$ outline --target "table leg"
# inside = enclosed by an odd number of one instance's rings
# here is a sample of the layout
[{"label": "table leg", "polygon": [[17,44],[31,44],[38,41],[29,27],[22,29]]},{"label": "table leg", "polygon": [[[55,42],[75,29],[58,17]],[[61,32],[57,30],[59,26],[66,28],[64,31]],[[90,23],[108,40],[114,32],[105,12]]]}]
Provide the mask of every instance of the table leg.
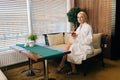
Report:
[{"label": "table leg", "polygon": [[35,72],[36,73],[40,73],[40,69],[33,69],[32,62],[33,61],[29,58],[28,57],[29,63],[29,70],[22,71],[22,74],[29,77],[34,76],[36,76]]},{"label": "table leg", "polygon": [[45,59],[43,63],[44,67],[44,79],[38,79],[41,80],[57,80],[54,78],[49,78],[48,71],[48,66],[47,59]]},{"label": "table leg", "polygon": [[48,80],[48,69],[47,60],[45,58],[44,63],[44,76],[45,80]]}]

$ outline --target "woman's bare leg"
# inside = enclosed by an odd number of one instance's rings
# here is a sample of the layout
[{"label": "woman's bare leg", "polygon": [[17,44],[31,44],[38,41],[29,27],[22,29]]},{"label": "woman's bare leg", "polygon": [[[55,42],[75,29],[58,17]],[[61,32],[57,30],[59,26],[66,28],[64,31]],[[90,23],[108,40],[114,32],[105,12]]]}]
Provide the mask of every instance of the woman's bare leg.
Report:
[{"label": "woman's bare leg", "polygon": [[76,72],[76,69],[75,64],[71,63],[72,72]]},{"label": "woman's bare leg", "polygon": [[64,65],[66,61],[67,57],[67,55],[64,55],[62,58],[62,59],[58,67],[56,72],[58,73],[61,72],[61,71],[64,67]]},{"label": "woman's bare leg", "polygon": [[[57,71],[61,71],[61,70],[63,67],[67,59],[67,54],[63,56],[59,66],[57,69]],[[66,50],[70,50],[69,49],[71,45],[71,43],[69,43],[68,45],[67,43]]]},{"label": "woman's bare leg", "polygon": [[[62,58],[62,60],[59,66],[62,67],[63,67],[67,59],[67,55],[64,55]],[[71,43],[68,43],[66,47],[66,50],[70,50],[69,49],[71,45]]]},{"label": "woman's bare leg", "polygon": [[73,75],[76,74],[76,69],[75,64],[71,63],[70,62],[72,70],[69,72],[67,72],[68,77],[69,75]]},{"label": "woman's bare leg", "polygon": [[62,67],[63,67],[67,59],[67,55],[64,55],[62,58],[61,62],[59,66]]}]

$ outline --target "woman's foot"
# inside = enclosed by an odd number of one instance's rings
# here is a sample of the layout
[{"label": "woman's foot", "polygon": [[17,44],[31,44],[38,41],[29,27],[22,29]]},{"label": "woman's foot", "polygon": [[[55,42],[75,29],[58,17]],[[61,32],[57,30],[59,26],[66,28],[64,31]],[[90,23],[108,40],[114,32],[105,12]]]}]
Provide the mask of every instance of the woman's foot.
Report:
[{"label": "woman's foot", "polygon": [[56,73],[59,73],[63,70],[64,66],[59,66],[56,71]]},{"label": "woman's foot", "polygon": [[76,71],[70,71],[66,73],[67,76],[74,75],[80,74]]}]

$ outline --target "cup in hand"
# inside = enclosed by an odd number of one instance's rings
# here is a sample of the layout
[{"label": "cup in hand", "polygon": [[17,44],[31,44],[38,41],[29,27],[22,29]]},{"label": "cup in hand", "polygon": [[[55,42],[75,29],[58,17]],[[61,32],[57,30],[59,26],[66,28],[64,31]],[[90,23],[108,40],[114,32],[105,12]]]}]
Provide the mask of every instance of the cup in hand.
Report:
[{"label": "cup in hand", "polygon": [[71,36],[74,37],[76,36],[76,33],[75,32],[71,32]]}]

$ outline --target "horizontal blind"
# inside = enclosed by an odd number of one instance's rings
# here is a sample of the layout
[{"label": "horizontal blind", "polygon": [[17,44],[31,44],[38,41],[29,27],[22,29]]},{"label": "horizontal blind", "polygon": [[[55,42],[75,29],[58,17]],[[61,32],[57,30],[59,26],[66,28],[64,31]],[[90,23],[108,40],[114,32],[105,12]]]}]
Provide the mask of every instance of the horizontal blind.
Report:
[{"label": "horizontal blind", "polygon": [[67,20],[66,16],[67,8],[67,0],[32,0],[31,3],[31,7],[32,19],[33,33],[41,34],[46,33],[61,32],[65,31],[63,32],[65,32],[67,28]]},{"label": "horizontal blind", "polygon": [[17,43],[21,43],[25,41],[25,38],[28,33],[28,27],[27,12],[27,8],[26,1],[24,0],[0,0],[0,50],[15,44]]}]

